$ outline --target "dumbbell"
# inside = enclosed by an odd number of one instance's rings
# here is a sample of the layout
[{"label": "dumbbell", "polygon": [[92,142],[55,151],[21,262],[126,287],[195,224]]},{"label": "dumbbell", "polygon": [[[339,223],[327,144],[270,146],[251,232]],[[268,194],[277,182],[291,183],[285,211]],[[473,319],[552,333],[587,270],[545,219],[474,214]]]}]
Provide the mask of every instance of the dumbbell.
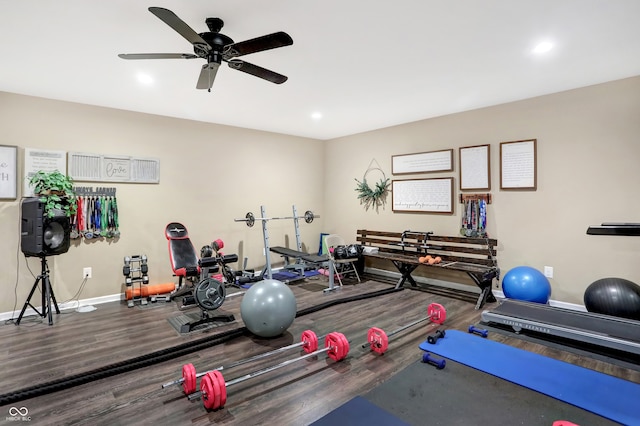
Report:
[{"label": "dumbbell", "polygon": [[289,365],[295,362],[300,361],[327,352],[327,356],[337,362],[343,360],[347,355],[349,351],[349,343],[346,337],[342,333],[332,332],[327,335],[325,339],[325,349],[320,349],[299,357],[290,359],[278,364],[256,371],[226,382],[221,372],[216,370],[207,373],[203,378],[201,382],[200,391],[189,395],[188,399],[191,400],[201,397],[204,407],[209,410],[216,410],[224,407],[227,399],[227,387],[259,376]]},{"label": "dumbbell", "polygon": [[431,303],[428,307],[427,312],[427,316],[405,325],[387,334],[382,329],[375,327],[369,329],[367,337],[367,343],[363,344],[362,348],[369,346],[372,351],[380,354],[384,354],[388,347],[388,338],[406,329],[414,326],[425,321],[429,320],[433,323],[439,324],[443,324],[446,319],[446,309],[441,305],[437,303]]},{"label": "dumbbell", "polygon": [[477,328],[473,325],[470,325],[467,332],[479,335],[484,338],[486,338],[488,335],[488,330],[484,329]]},{"label": "dumbbell", "polygon": [[442,369],[445,368],[446,364],[446,360],[445,359],[441,359],[433,358],[429,352],[424,352],[423,356],[422,357],[422,361],[423,363],[427,363],[434,366],[438,369]]},{"label": "dumbbell", "polygon": [[433,344],[435,344],[436,343],[438,339],[445,337],[446,333],[445,330],[436,330],[435,334],[429,335],[427,339],[428,343]]},{"label": "dumbbell", "polygon": [[196,383],[197,379],[212,371],[216,371],[227,370],[248,363],[273,356],[278,354],[301,346],[306,353],[310,353],[315,352],[318,348],[318,338],[312,330],[307,330],[302,333],[300,342],[286,346],[264,353],[240,360],[226,366],[220,366],[212,370],[196,374],[196,370],[192,363],[183,365],[181,378],[161,385],[164,388],[174,385],[182,385],[184,392],[188,395],[196,392]]}]

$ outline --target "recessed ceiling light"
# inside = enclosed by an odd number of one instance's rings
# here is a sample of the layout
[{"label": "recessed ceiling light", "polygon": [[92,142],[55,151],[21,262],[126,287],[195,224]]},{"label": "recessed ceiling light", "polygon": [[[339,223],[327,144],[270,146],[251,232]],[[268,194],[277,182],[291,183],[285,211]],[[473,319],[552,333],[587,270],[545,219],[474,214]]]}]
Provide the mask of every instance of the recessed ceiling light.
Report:
[{"label": "recessed ceiling light", "polygon": [[552,43],[548,41],[544,41],[535,46],[533,50],[532,49],[533,53],[540,54],[545,53],[549,51],[553,48],[553,44]]},{"label": "recessed ceiling light", "polygon": [[142,73],[138,73],[137,78],[140,83],[146,85],[151,85],[153,82],[153,80],[151,76],[147,74]]},{"label": "recessed ceiling light", "polygon": [[311,114],[311,118],[315,120],[320,120],[322,118],[322,114],[319,112],[315,112]]}]

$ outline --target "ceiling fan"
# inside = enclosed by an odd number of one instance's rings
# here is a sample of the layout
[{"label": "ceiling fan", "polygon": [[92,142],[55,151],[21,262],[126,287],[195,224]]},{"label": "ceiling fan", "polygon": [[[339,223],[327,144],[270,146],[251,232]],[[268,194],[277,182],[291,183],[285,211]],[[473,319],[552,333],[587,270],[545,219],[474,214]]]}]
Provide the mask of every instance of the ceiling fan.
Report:
[{"label": "ceiling fan", "polygon": [[236,58],[249,54],[276,48],[292,45],[294,40],[286,33],[281,31],[252,39],[236,43],[229,37],[219,32],[225,23],[219,18],[207,18],[205,22],[210,32],[197,33],[173,12],[167,9],[158,7],[149,7],[148,10],[172,28],[192,44],[195,54],[185,53],[148,53],[118,54],[120,58],[129,60],[150,59],[189,59],[202,58],[208,62],[202,67],[196,86],[197,89],[206,89],[210,92],[219,67],[222,61],[227,62],[229,67],[277,84],[281,84],[288,80],[286,76]]}]

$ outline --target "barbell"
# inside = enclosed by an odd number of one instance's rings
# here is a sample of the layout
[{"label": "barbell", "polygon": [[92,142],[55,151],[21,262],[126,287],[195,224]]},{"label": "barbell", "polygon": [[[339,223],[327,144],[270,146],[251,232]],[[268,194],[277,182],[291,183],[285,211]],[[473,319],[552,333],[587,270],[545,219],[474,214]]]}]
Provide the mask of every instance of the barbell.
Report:
[{"label": "barbell", "polygon": [[188,396],[196,391],[196,384],[197,378],[204,376],[209,372],[226,370],[246,364],[251,362],[270,357],[289,350],[302,346],[303,350],[307,353],[315,352],[318,348],[318,338],[312,330],[306,330],[302,333],[300,342],[286,346],[264,353],[247,358],[242,359],[225,366],[220,366],[214,369],[204,372],[196,374],[196,370],[192,363],[183,365],[181,378],[161,385],[164,388],[174,385],[182,385],[184,391]]},{"label": "barbell", "polygon": [[227,387],[231,386],[287,366],[295,362],[300,361],[327,352],[327,356],[337,362],[345,359],[349,351],[349,343],[346,337],[342,333],[332,332],[325,336],[325,348],[321,349],[315,351],[299,357],[290,359],[283,362],[239,377],[228,382],[226,382],[221,372],[217,370],[212,371],[205,374],[201,381],[200,387],[200,391],[189,395],[189,401],[201,397],[203,404],[208,410],[216,410],[222,408],[226,404],[227,396]]},{"label": "barbell", "polygon": [[446,319],[446,309],[441,304],[435,303],[431,303],[427,309],[427,317],[422,318],[405,325],[389,333],[385,333],[382,329],[375,327],[370,328],[367,335],[367,343],[363,344],[362,348],[369,346],[371,350],[382,355],[385,353],[388,348],[389,337],[425,321],[429,320],[433,323],[440,325],[444,323]]},{"label": "barbell", "polygon": [[245,222],[248,227],[253,227],[256,221],[284,220],[297,219],[303,219],[307,223],[312,223],[315,218],[319,218],[321,216],[315,214],[308,209],[302,217],[297,216],[275,217],[271,217],[265,218],[261,217],[257,217],[251,212],[246,213],[245,217],[240,219],[234,219],[235,222]]}]

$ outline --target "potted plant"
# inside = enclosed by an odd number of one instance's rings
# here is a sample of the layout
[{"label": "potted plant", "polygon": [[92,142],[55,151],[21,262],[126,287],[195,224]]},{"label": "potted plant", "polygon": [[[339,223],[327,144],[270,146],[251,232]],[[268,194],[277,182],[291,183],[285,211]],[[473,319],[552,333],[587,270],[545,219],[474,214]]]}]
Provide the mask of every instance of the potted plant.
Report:
[{"label": "potted plant", "polygon": [[73,181],[71,177],[56,170],[51,172],[38,171],[30,178],[29,183],[33,189],[35,194],[40,197],[40,201],[44,204],[44,213],[49,217],[54,217],[56,209],[62,211],[69,217],[76,213],[77,205],[76,195],[73,189]]}]

